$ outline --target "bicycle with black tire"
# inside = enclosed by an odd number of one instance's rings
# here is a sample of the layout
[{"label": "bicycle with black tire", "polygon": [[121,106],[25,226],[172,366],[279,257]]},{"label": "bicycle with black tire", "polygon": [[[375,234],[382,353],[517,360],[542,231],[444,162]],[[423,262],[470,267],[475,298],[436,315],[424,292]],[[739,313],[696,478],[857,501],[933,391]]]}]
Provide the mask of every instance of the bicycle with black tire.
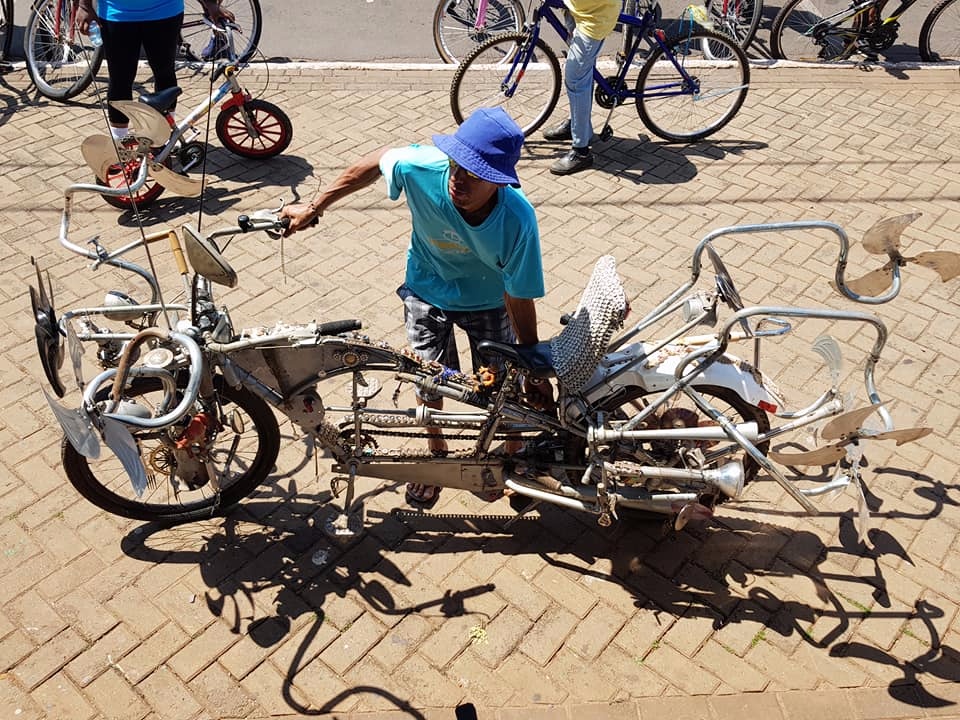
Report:
[{"label": "bicycle with black tire", "polygon": [[[620,14],[619,21],[626,29],[624,48],[617,56],[618,73],[607,78],[594,68],[596,104],[611,111],[628,100],[634,100],[642,122],[655,135],[672,142],[693,142],[711,135],[729,123],[743,105],[749,86],[749,64],[741,47],[730,37],[686,21],[672,38],[656,26],[660,7],[655,3],[643,3],[637,15]],[[450,93],[452,113],[458,124],[479,107],[503,106],[528,136],[546,122],[558,102],[561,88],[561,68],[556,52],[540,37],[540,22],[545,19],[565,42],[570,34],[554,11],[564,9],[561,0],[542,0],[522,33],[504,33],[480,45],[460,64],[454,76]],[[648,50],[633,89],[628,86],[627,74],[644,40]],[[608,140],[612,135],[608,117],[600,137]]]},{"label": "bicycle with black tire", "polygon": [[[79,0],[35,0],[25,31],[24,48],[28,73],[40,94],[50,99],[64,101],[77,96],[88,88],[99,71],[103,60],[102,47],[94,47],[87,36],[80,33],[76,25],[76,17]],[[223,58],[225,49],[219,35],[213,31],[200,6],[189,5],[185,10],[178,53],[178,62],[190,64]],[[222,0],[220,6],[234,14],[238,39],[235,48],[239,62],[247,62],[256,51],[261,32],[262,18],[259,0]]]},{"label": "bicycle with black tire", "polygon": [[[883,10],[887,0],[857,0],[851,3],[846,0],[790,0],[779,12],[773,22],[770,41],[772,53],[776,58],[808,62],[840,62],[858,55],[875,62],[879,54],[893,46],[898,39],[899,19],[917,0],[902,0],[890,15],[884,16]],[[918,48],[921,59],[925,62],[960,62],[960,0],[940,0],[929,12],[921,27]]]}]

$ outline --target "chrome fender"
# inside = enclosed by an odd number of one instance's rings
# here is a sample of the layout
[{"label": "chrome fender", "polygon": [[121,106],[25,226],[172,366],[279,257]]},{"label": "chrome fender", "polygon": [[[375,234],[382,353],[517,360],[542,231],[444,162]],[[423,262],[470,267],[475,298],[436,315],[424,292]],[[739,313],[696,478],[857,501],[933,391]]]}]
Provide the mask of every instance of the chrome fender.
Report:
[{"label": "chrome fender", "polygon": [[[635,343],[604,357],[583,393],[593,405],[604,397],[615,394],[625,388],[639,386],[651,392],[666,390],[675,383],[677,366],[689,353],[699,347],[679,344],[668,345],[648,355],[653,346],[646,343]],[[700,372],[691,383],[692,387],[715,386],[730,389],[752,406],[761,407],[768,412],[776,412],[784,406],[782,397],[774,382],[751,364],[727,352],[718,360]]]}]

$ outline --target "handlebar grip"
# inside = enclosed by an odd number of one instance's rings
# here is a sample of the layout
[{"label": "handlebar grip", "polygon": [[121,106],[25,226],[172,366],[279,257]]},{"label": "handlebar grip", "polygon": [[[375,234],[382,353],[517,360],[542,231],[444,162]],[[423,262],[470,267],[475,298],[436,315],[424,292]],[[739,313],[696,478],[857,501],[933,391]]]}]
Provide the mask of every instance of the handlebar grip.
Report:
[{"label": "handlebar grip", "polygon": [[337,335],[343,333],[361,329],[362,325],[360,320],[353,319],[347,320],[334,321],[320,324],[317,328],[317,335]]}]

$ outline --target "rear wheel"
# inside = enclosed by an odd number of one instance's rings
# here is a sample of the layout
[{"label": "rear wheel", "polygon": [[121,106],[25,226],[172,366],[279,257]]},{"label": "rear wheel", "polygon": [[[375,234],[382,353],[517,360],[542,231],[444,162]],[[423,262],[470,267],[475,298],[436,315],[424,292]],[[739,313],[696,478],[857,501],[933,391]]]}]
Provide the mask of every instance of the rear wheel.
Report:
[{"label": "rear wheel", "polygon": [[80,33],[75,24],[74,2],[70,0],[39,0],[31,12],[25,31],[24,48],[28,73],[32,81],[40,93],[47,98],[62,101],[79,95],[90,85],[99,69],[103,58],[102,47],[96,48],[92,46],[88,37]]},{"label": "rear wheel", "polygon": [[[141,209],[148,207],[161,196],[165,188],[152,177],[148,175],[145,184],[132,195],[110,196],[112,195],[100,195],[108,204],[119,209],[126,210],[131,209],[134,204]],[[136,179],[140,166],[140,158],[123,163],[116,163],[109,166],[106,177],[96,179],[97,184],[116,189],[126,189]],[[169,168],[172,164],[169,157],[164,164]]]},{"label": "rear wheel", "polygon": [[856,18],[851,16],[836,22],[826,19],[843,11],[847,5],[837,0],[790,0],[779,12],[773,22],[770,39],[772,53],[776,58],[807,62],[834,62],[846,59],[857,50],[858,31],[854,26]]},{"label": "rear wheel", "polygon": [[443,60],[448,63],[458,63],[477,46],[495,35],[508,32],[518,33],[523,29],[524,17],[523,7],[518,0],[489,0],[486,9],[485,21],[478,29],[476,25],[479,4],[479,0],[439,0],[433,19],[433,37],[436,49]]},{"label": "rear wheel", "polygon": [[[275,416],[265,402],[245,389],[233,389],[218,376],[215,383],[218,401],[215,407],[197,407],[193,417],[202,412],[209,418],[203,450],[216,470],[216,478],[208,478],[200,460],[192,460],[174,445],[183,433],[183,427],[153,430],[130,427],[141,459],[147,471],[148,485],[142,497],[137,497],[120,462],[108,448],[102,447],[99,459],[91,460],[79,454],[66,439],[62,444],[62,461],[69,481],[86,499],[107,512],[132,519],[173,523],[206,518],[225,510],[253,492],[272,470],[279,450],[279,430]],[[159,379],[137,378],[123,393],[123,400],[152,411],[163,399],[163,389]]]},{"label": "rear wheel", "polygon": [[[187,1],[181,31],[180,56],[184,61],[196,63],[229,57],[222,34],[213,31],[204,21],[204,14],[201,3]],[[234,15],[236,24],[240,29],[233,31],[235,50],[239,62],[247,62],[256,51],[261,34],[262,24],[261,9],[258,0],[220,0],[220,6]]]},{"label": "rear wheel", "polygon": [[705,6],[714,24],[714,29],[733,38],[742,49],[746,50],[755,37],[762,16],[763,6],[762,0],[706,0]]},{"label": "rear wheel", "polygon": [[[707,137],[727,125],[740,109],[748,92],[749,82],[749,65],[742,49],[726,35],[703,29],[697,29],[666,41],[667,53],[658,46],[651,52],[638,77],[636,88],[638,114],[646,127],[661,138],[674,142],[692,142]],[[689,80],[679,73],[672,59],[688,74]]]},{"label": "rear wheel", "polygon": [[502,106],[528,136],[543,124],[555,108],[560,94],[561,70],[556,54],[539,38],[533,48],[529,47],[530,37],[523,33],[513,33],[498,36],[480,45],[463,60],[455,73],[450,94],[451,107],[455,120],[460,123],[478,108]]},{"label": "rear wheel", "polygon": [[292,139],[292,123],[286,114],[277,106],[261,99],[253,99],[230,107],[220,112],[216,122],[216,133],[222,144],[230,151],[242,157],[253,158],[266,158],[278,155],[288,147]]},{"label": "rear wheel", "polygon": [[[684,465],[683,456],[686,451],[698,449],[705,455],[705,468],[715,468],[738,459],[744,467],[744,484],[752,481],[758,473],[759,465],[741,448],[733,442],[689,441],[624,441],[612,450],[615,460],[629,460],[668,467],[680,467]],[[718,386],[702,386],[694,389],[726,418],[735,424],[756,422],[760,434],[770,431],[769,417],[764,411],[749,404],[732,390]],[[683,393],[677,393],[635,429],[656,429],[713,426],[714,422]],[[620,427],[658,398],[660,393],[649,393],[645,389],[637,387],[630,389],[606,409],[610,428]],[[769,447],[769,441],[756,444],[759,451],[765,455]],[[721,502],[725,496],[719,496],[716,502]]]},{"label": "rear wheel", "polygon": [[960,60],[960,3],[955,0],[943,0],[930,11],[920,31],[919,50],[922,59],[926,62],[955,61]]}]

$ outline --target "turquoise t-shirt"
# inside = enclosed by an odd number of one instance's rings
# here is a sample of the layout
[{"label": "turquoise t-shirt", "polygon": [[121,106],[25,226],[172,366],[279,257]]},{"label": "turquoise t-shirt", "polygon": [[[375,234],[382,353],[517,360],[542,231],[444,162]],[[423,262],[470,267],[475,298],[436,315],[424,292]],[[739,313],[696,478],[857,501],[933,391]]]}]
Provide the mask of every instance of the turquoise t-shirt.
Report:
[{"label": "turquoise t-shirt", "polygon": [[534,209],[520,190],[509,186],[499,187],[496,207],[480,226],[473,226],[465,221],[451,201],[448,190],[449,169],[448,156],[435,147],[412,145],[407,147],[388,150],[381,159],[380,169],[386,180],[389,198],[397,200],[403,192],[412,215],[412,233],[407,255],[405,283],[413,292],[432,305],[445,310],[468,311],[502,307],[504,291],[515,298],[537,299],[545,294],[539,236]]},{"label": "turquoise t-shirt", "polygon": [[120,22],[127,22],[161,20],[169,18],[184,12],[184,0],[97,0],[97,15],[107,21]]}]

